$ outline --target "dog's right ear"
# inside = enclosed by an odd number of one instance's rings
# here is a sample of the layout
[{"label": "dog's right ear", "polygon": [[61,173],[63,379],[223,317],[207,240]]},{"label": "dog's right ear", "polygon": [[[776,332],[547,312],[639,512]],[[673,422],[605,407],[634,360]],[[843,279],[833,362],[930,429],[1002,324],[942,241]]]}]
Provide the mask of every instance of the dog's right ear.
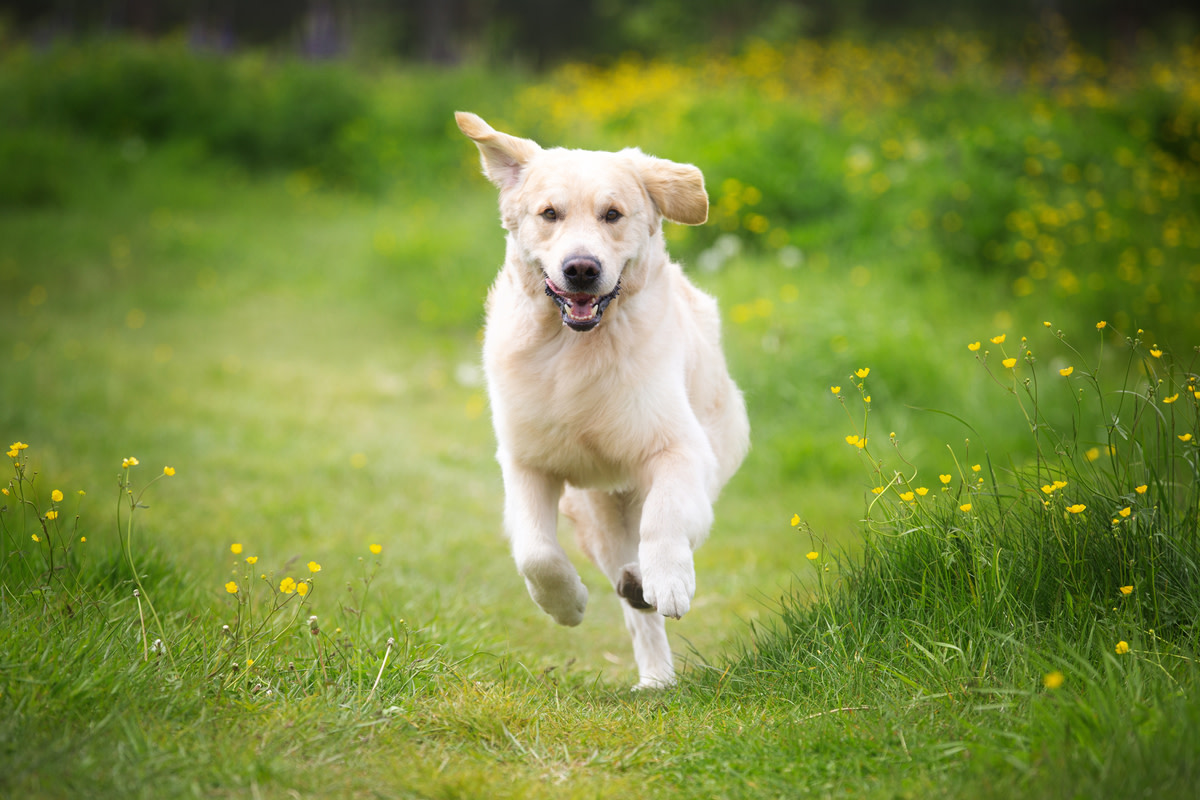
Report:
[{"label": "dog's right ear", "polygon": [[541,147],[531,140],[515,137],[495,130],[476,114],[460,111],[455,114],[457,125],[466,136],[474,141],[480,151],[484,174],[493,183],[503,191],[511,190],[519,183],[524,166],[541,151]]}]

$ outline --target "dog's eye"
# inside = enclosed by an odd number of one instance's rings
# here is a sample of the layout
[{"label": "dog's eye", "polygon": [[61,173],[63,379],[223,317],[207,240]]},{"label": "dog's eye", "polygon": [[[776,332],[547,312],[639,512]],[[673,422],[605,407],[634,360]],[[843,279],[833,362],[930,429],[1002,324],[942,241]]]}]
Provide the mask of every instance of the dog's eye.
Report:
[{"label": "dog's eye", "polygon": [[558,215],[555,209],[551,207],[552,208],[547,208],[541,212],[540,216],[544,219],[548,221],[554,221],[558,219]]},{"label": "dog's eye", "polygon": [[623,216],[619,211],[614,208],[610,208],[604,216],[605,221],[610,223],[615,222]]}]

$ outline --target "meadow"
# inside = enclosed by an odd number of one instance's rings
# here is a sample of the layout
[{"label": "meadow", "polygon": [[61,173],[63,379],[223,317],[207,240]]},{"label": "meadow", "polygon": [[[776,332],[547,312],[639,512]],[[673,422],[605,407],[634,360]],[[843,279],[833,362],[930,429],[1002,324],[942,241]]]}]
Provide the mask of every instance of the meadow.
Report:
[{"label": "meadow", "polygon": [[[760,42],[706,58],[569,64],[542,75],[507,69],[299,63],[262,54],[197,55],[178,42],[100,41],[42,51],[11,42],[0,63],[0,433],[7,438],[0,532],[0,788],[3,796],[772,797],[1188,797],[1200,776],[1197,646],[1200,399],[1195,352],[1200,340],[1200,48],[1145,41],[1113,58],[1088,52],[1051,26],[1009,53],[965,33],[909,33],[889,41]],[[642,149],[703,168],[713,209],[704,228],[668,227],[671,251],[722,304],[728,359],[750,408],[754,450],[719,502],[713,536],[697,554],[699,588],[693,610],[670,631],[684,669],[677,689],[631,694],[634,670],[616,599],[595,569],[581,569],[593,600],[579,629],[558,629],[528,600],[499,531],[500,487],[478,362],[482,300],[504,252],[493,192],[451,116],[459,108],[548,145]]]}]

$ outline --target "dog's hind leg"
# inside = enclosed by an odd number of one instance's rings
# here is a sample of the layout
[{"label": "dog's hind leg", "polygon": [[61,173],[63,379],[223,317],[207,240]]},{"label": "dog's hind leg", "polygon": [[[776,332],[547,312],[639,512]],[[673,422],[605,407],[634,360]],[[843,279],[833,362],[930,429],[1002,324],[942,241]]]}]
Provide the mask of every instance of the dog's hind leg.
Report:
[{"label": "dog's hind leg", "polygon": [[579,546],[610,580],[621,597],[626,626],[632,638],[635,659],[639,673],[639,681],[635,689],[661,688],[674,684],[673,661],[663,615],[653,613],[653,607],[642,597],[641,574],[638,564],[639,526],[641,506],[631,495],[614,494],[593,490],[582,490],[568,486],[560,503],[560,510],[573,522]]}]

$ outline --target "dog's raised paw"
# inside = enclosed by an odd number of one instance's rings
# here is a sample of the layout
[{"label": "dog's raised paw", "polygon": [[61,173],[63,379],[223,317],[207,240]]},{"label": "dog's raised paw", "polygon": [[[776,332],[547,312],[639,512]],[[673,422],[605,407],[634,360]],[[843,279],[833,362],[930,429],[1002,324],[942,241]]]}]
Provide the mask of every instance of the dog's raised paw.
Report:
[{"label": "dog's raised paw", "polygon": [[644,600],[664,616],[679,619],[689,610],[695,587],[695,577],[694,566],[690,549],[687,545],[677,546],[648,545],[644,543],[639,554],[642,576],[642,593]]},{"label": "dog's raised paw", "polygon": [[653,610],[653,606],[644,599],[640,569],[636,563],[632,563],[623,567],[616,585],[617,594],[625,599],[632,608],[645,611]]}]

